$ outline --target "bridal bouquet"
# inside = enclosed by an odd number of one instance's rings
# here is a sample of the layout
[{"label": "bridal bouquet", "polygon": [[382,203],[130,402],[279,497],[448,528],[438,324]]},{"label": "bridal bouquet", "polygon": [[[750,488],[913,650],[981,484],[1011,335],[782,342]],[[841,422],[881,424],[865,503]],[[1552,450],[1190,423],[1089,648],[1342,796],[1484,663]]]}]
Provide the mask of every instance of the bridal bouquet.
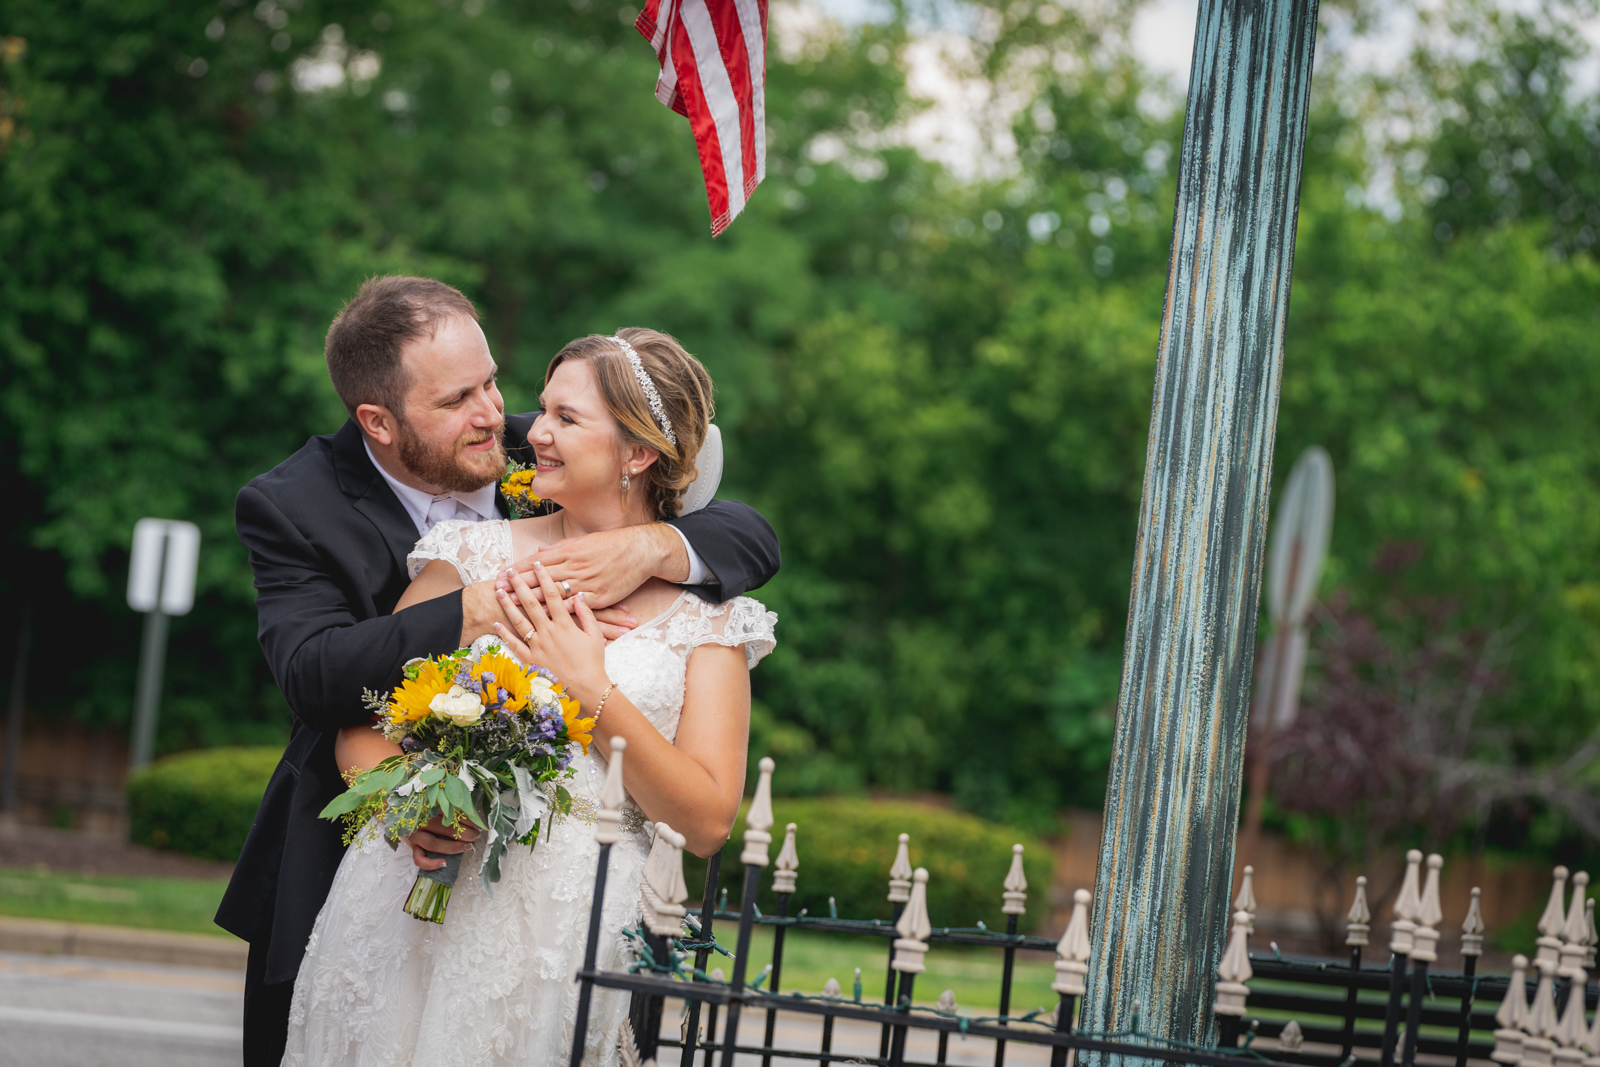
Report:
[{"label": "bridal bouquet", "polygon": [[[403,751],[355,777],[348,789],[321,811],[322,818],[344,818],[347,842],[375,819],[391,847],[438,816],[448,826],[465,819],[488,833],[480,875],[487,892],[500,877],[500,862],[512,840],[535,847],[543,817],[553,806],[558,813],[568,812],[572,798],[559,781],[572,776],[573,745],[588,751],[595,719],[579,717],[579,707],[550,672],[538,667],[525,667],[494,644],[479,652],[469,648],[407,663],[402,684],[389,695],[366,691],[366,706],[380,718],[375,727]],[[441,923],[460,867],[461,854],[453,854],[439,871],[421,871],[403,909],[418,919]]]}]

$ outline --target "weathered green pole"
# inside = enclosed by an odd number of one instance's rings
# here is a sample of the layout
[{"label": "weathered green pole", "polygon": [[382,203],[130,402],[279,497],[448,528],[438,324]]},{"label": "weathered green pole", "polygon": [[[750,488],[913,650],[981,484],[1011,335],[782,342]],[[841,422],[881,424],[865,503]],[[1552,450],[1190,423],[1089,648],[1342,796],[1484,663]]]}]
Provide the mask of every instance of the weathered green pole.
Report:
[{"label": "weathered green pole", "polygon": [[1317,0],[1201,0],[1190,84],[1118,711],[1094,903],[1091,973],[1083,1010],[1083,1029],[1107,1031],[1127,1027],[1137,1001],[1142,1031],[1182,1041],[1205,1042],[1212,1036],[1210,998],[1227,920],[1285,329],[1316,24]]}]

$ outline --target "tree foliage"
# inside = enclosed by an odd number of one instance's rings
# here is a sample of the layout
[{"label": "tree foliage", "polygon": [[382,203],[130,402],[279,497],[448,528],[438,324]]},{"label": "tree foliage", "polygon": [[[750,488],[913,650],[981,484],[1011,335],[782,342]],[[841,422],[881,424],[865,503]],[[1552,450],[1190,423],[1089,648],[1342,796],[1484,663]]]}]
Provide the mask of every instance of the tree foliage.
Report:
[{"label": "tree foliage", "polygon": [[[129,529],[145,513],[195,519],[205,532],[200,606],[176,626],[161,747],[281,738],[289,720],[255,649],[248,566],[231,530],[236,488],[342,418],[319,358],[324,326],[365,274],[405,269],[459,283],[480,303],[510,404],[529,407],[549,355],[570,336],[644,323],[677,333],[713,370],[730,453],[724,491],[761,507],[783,537],[785,570],[762,595],[782,616],[780,648],[755,675],[755,746],[785,759],[790,789],[945,789],[970,809],[1021,821],[1068,803],[1099,805],[1108,753],[1170,230],[1181,116],[1147,106],[1163,92],[1116,45],[1120,14],[1047,4],[974,4],[969,76],[1028,99],[1004,131],[1020,147],[1012,174],[964,180],[906,147],[908,22],[775,30],[769,82],[769,176],[744,217],[713,243],[688,128],[653,100],[654,57],[614,8],[482,0],[69,0],[11,0],[0,14],[0,406],[0,485],[10,506],[8,592],[34,600],[42,633],[77,636],[38,653],[32,704],[107,724],[127,722],[137,622],[120,604]],[[1425,543],[1413,581],[1459,602],[1468,624],[1521,633],[1484,719],[1543,723],[1517,761],[1547,760],[1600,722],[1600,432],[1600,280],[1592,256],[1594,102],[1575,98],[1562,71],[1579,42],[1559,23],[1503,20],[1471,64],[1423,54],[1392,85],[1323,78],[1307,151],[1279,430],[1279,469],[1312,442],[1334,455],[1340,498],[1329,578],[1360,606],[1380,588],[1369,563],[1389,541]],[[1375,140],[1368,109],[1402,101],[1417,119],[1405,144]],[[1377,173],[1399,176],[1392,203],[1367,205]]]}]

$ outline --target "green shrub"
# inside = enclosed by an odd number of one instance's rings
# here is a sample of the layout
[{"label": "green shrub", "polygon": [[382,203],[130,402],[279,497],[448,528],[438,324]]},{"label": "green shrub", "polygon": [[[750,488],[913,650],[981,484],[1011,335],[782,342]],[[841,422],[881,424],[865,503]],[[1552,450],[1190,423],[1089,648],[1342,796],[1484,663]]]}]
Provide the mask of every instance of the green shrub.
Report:
[{"label": "green shrub", "polygon": [[127,788],[131,840],[136,843],[175,850],[201,858],[236,861],[274,768],[283,754],[277,747],[225,747],[184,753],[157,760],[130,778]]},{"label": "green shrub", "polygon": [[[797,824],[798,879],[789,914],[806,907],[812,916],[827,916],[829,895],[836,899],[839,918],[890,919],[893,909],[886,899],[888,874],[902,832],[909,834],[911,864],[929,869],[928,906],[935,927],[971,927],[981,920],[991,929],[1005,930],[1001,886],[1010,868],[1013,844],[1023,844],[1029,903],[1018,929],[1031,931],[1048,916],[1054,853],[1034,836],[971,815],[904,800],[874,800],[858,797],[775,798],[775,823],[769,857],[776,861],[787,822]],[[730,907],[737,908],[742,894],[743,867],[738,861],[744,826],[743,811],[728,845],[724,846],[721,885],[729,890]],[[705,862],[687,856],[686,871],[691,897],[688,906],[697,907],[704,883]],[[776,909],[771,863],[761,876],[758,906],[769,915]]]}]

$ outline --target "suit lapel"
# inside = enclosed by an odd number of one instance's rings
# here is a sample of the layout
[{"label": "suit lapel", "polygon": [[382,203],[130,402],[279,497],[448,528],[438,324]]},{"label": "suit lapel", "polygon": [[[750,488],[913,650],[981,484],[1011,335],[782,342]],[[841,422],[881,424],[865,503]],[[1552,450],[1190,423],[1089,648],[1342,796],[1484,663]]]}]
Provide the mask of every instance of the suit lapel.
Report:
[{"label": "suit lapel", "polygon": [[341,491],[350,499],[352,508],[369,520],[381,534],[400,573],[405,574],[407,557],[417,542],[416,524],[368,456],[359,427],[352,421],[348,421],[334,437],[333,449],[334,467]]}]

